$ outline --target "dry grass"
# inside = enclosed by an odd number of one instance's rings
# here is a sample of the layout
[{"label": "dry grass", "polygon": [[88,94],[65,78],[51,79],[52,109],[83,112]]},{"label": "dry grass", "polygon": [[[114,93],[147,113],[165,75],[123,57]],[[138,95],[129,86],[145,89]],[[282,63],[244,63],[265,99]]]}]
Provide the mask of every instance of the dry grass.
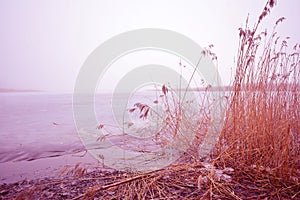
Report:
[{"label": "dry grass", "polygon": [[[229,107],[226,114],[226,119],[221,138],[219,148],[221,155],[219,155],[220,161],[239,167],[263,167],[276,176],[286,180],[295,177],[299,177],[300,159],[300,73],[299,47],[298,44],[293,47],[292,52],[288,52],[288,45],[286,39],[281,40],[276,36],[275,27],[285,18],[281,18],[276,23],[273,32],[268,36],[267,32],[256,34],[257,25],[252,31],[247,25],[244,29],[240,29],[240,42],[235,79],[233,83],[229,99]],[[267,5],[265,10],[268,10],[270,5]],[[262,20],[260,16],[258,23]]]},{"label": "dry grass", "polygon": [[[109,172],[104,172],[98,171],[94,173],[89,173],[82,177],[76,177],[69,176],[62,180],[48,180],[39,182],[18,194],[16,199],[74,199],[169,199],[250,199],[299,199],[299,185],[290,185],[267,172],[264,168],[260,171],[253,169],[243,170],[217,166],[213,165],[217,163],[196,162],[196,163],[185,164],[181,163],[172,165],[165,169],[140,174],[136,173],[129,173],[117,171]],[[14,197],[21,189],[10,186],[6,186],[10,188],[11,197]],[[273,179],[277,179],[276,183],[270,183]]]}]

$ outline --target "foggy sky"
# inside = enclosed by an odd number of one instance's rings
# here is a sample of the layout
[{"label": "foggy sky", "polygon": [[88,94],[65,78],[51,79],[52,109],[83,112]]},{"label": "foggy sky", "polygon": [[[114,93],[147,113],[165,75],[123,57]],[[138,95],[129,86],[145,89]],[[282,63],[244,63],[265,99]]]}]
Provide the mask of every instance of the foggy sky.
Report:
[{"label": "foggy sky", "polygon": [[[250,26],[254,23],[264,6],[265,1],[259,0],[226,0],[200,1],[196,0],[190,1],[175,0],[177,1],[148,1],[123,1],[119,0],[105,1],[87,1],[71,0],[67,1],[55,0],[1,0],[0,5],[0,88],[33,89],[62,92],[73,90],[77,75],[83,63],[90,53],[104,41],[117,34],[139,28],[158,28],[169,29],[181,33],[195,41],[202,46],[215,45],[214,50],[218,56],[219,70],[225,83],[229,81],[232,67],[238,44],[238,28],[243,26],[248,13],[250,13]],[[278,18],[283,16],[288,19],[278,27],[278,32],[283,36],[291,36],[290,44],[300,41],[299,15],[300,1],[292,0],[281,0],[263,23],[263,27],[272,27]]]}]

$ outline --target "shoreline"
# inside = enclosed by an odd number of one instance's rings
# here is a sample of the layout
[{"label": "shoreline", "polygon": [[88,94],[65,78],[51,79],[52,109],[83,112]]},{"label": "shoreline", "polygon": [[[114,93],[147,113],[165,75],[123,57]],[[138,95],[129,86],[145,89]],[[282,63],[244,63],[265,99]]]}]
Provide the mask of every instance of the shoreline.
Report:
[{"label": "shoreline", "polygon": [[61,156],[42,158],[30,161],[12,161],[0,163],[0,184],[8,184],[21,181],[28,180],[34,180],[44,178],[55,178],[60,176],[60,171],[66,166],[72,166],[78,163],[82,163],[97,164],[97,160],[88,153],[82,152],[74,154],[66,154]]},{"label": "shoreline", "polygon": [[[47,177],[42,179],[29,180],[25,180],[9,184],[0,184],[0,200],[13,199],[85,199],[211,199],[288,199],[299,199],[299,184],[290,182],[285,182],[282,180],[269,187],[268,183],[272,180],[274,175],[267,170],[253,167],[243,169],[227,167],[220,165],[213,165],[210,161],[209,163],[199,161],[191,163],[180,163],[172,165],[167,168],[154,171],[147,173],[136,173],[120,171],[108,169],[95,168],[91,171],[87,171],[81,174],[75,172],[84,169],[79,166],[71,168],[71,173],[63,173],[60,177],[52,178]],[[259,182],[256,178],[257,174],[259,178]]]}]

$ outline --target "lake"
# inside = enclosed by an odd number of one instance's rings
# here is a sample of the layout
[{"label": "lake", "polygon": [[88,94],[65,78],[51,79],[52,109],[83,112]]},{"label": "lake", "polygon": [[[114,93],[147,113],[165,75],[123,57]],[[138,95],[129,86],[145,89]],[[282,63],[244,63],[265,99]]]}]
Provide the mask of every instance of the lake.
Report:
[{"label": "lake", "polygon": [[[81,121],[88,126],[77,130],[74,115],[72,102],[73,98],[73,94],[58,94],[42,92],[23,92],[0,93],[0,183],[5,183],[27,179],[57,176],[60,169],[67,165],[72,165],[79,162],[99,163],[97,159],[94,158],[99,149],[108,155],[110,161],[104,160],[103,162],[111,166],[116,163],[116,167],[125,163],[120,164],[120,160],[126,160],[138,158],[139,165],[146,166],[145,160],[150,160],[159,154],[162,157],[160,146],[152,140],[153,133],[159,132],[164,121],[158,119],[150,121],[145,119],[140,118],[138,113],[131,115],[127,111],[137,103],[143,103],[156,108],[156,112],[163,116],[163,108],[158,105],[162,100],[156,92],[147,91],[147,94],[143,93],[137,93],[128,100],[129,94],[120,94],[116,95],[112,98],[112,94],[103,94],[95,95],[93,104],[95,117],[94,122],[90,115],[85,116],[84,112],[80,113]],[[163,159],[168,159],[163,161],[161,160],[155,162],[155,167],[162,167],[173,161],[178,157],[178,152],[171,150]],[[86,106],[91,102],[83,100],[74,105],[85,111]],[[98,136],[114,133],[107,144],[104,139]],[[130,131],[132,137],[122,134]],[[129,150],[133,150],[131,155],[125,155]],[[95,141],[100,141],[99,145],[95,145]],[[85,151],[89,149],[93,156]],[[120,147],[125,150],[120,152]],[[165,148],[162,153],[167,153]],[[105,127],[99,128],[101,124]],[[122,139],[118,136],[123,135]],[[147,154],[145,151],[152,152]],[[148,165],[152,167],[153,163]],[[114,148],[118,145],[118,149]],[[101,154],[101,158],[105,157]]]},{"label": "lake", "polygon": [[[85,149],[78,136],[73,118],[72,105],[72,94],[32,93],[0,93],[0,175],[0,182],[7,182],[15,181],[19,179],[30,178],[36,173],[40,173],[45,175],[49,175],[49,170],[53,168],[61,167],[65,164],[73,163],[84,160],[84,159],[75,156],[85,153]],[[93,158],[89,157],[88,161],[93,161]],[[46,172],[36,172],[44,170]],[[64,159],[57,158],[64,157]]]}]

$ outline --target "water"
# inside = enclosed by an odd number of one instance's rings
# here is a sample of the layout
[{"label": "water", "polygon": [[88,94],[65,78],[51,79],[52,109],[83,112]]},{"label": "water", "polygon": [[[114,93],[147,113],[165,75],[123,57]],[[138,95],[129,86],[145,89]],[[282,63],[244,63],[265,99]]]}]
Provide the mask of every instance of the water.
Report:
[{"label": "water", "polygon": [[[95,142],[97,135],[92,135],[87,139],[95,139],[91,142],[91,146],[83,144],[76,128],[72,104],[73,98],[72,94],[31,93],[0,93],[0,183],[18,181],[24,179],[29,179],[45,177],[52,175],[68,164],[74,164],[78,162],[88,162],[97,163],[98,161],[88,154],[85,154],[87,149],[97,148]],[[111,94],[102,94],[95,97],[95,113],[97,120],[106,125],[108,124],[112,125],[117,120],[122,118],[122,111],[118,112],[119,115],[112,116]],[[128,95],[119,95],[115,104],[118,108],[118,102],[124,102],[124,98]],[[93,124],[89,129],[93,130],[92,132],[96,134],[101,131],[96,129],[97,124]],[[113,126],[109,128],[116,133],[123,133],[117,126]],[[82,101],[78,104],[84,110],[89,102]],[[85,117],[83,111],[82,117],[87,123],[92,120],[88,117]],[[121,142],[115,136],[115,143]]]},{"label": "water", "polygon": [[[24,178],[32,178],[32,173],[43,168],[55,168],[67,163],[81,161],[78,157],[69,157],[84,153],[85,149],[78,136],[73,118],[72,105],[72,94],[66,94],[32,93],[0,93],[0,173],[0,181],[7,182]],[[60,157],[61,159],[55,158],[53,157]]]},{"label": "water", "polygon": [[[128,101],[128,94],[122,94],[116,95],[113,99],[111,94],[100,94],[95,96],[95,105],[94,112],[96,119],[91,125],[91,115],[85,115],[85,112],[80,112],[81,122],[88,125],[85,130],[76,130],[72,103],[73,99],[73,94],[28,93],[0,93],[0,183],[18,181],[24,179],[29,179],[45,177],[57,174],[65,165],[80,162],[85,162],[98,163],[99,161],[94,158],[88,153],[86,155],[86,148],[94,155],[106,153],[110,160],[104,159],[104,164],[113,164],[111,162],[117,166],[125,166],[125,162],[120,163],[120,160],[124,159],[124,152],[129,155],[125,158],[131,158],[131,154],[136,159],[140,166],[146,166],[145,160],[155,158],[163,152],[169,152],[163,149],[152,140],[153,133],[157,133],[160,129],[163,122],[156,119],[154,121],[142,119],[137,116],[130,116],[124,117],[124,113],[128,115],[128,110],[137,102],[144,103],[151,106],[157,106],[153,101],[160,100],[156,92],[151,92],[146,92],[138,93]],[[96,128],[99,123],[104,124],[104,129],[109,133],[113,133],[110,138],[110,142],[103,142],[95,143],[101,131]],[[90,102],[78,101],[79,110],[85,111]],[[172,162],[171,155],[177,158],[173,150],[167,156],[167,158],[162,157],[161,159],[166,159],[166,163]],[[161,160],[154,163],[154,168],[165,162]],[[131,136],[118,136],[124,132],[130,133]],[[157,113],[165,110],[158,106]],[[128,128],[122,129],[122,124]],[[120,148],[125,150],[117,152]],[[153,163],[148,163],[151,168]],[[85,138],[84,132],[88,132]],[[85,141],[85,145],[81,141]],[[111,158],[115,158],[114,162]],[[133,164],[128,161],[131,166]]]},{"label": "water", "polygon": [[78,152],[83,150],[83,147],[78,137],[73,118],[72,107],[72,96],[66,94],[62,95],[46,94],[36,93],[38,94],[17,93],[15,94],[0,94],[0,125],[0,136],[1,140],[0,151],[0,163],[4,162],[13,161],[33,160],[46,157],[50,157]]}]

